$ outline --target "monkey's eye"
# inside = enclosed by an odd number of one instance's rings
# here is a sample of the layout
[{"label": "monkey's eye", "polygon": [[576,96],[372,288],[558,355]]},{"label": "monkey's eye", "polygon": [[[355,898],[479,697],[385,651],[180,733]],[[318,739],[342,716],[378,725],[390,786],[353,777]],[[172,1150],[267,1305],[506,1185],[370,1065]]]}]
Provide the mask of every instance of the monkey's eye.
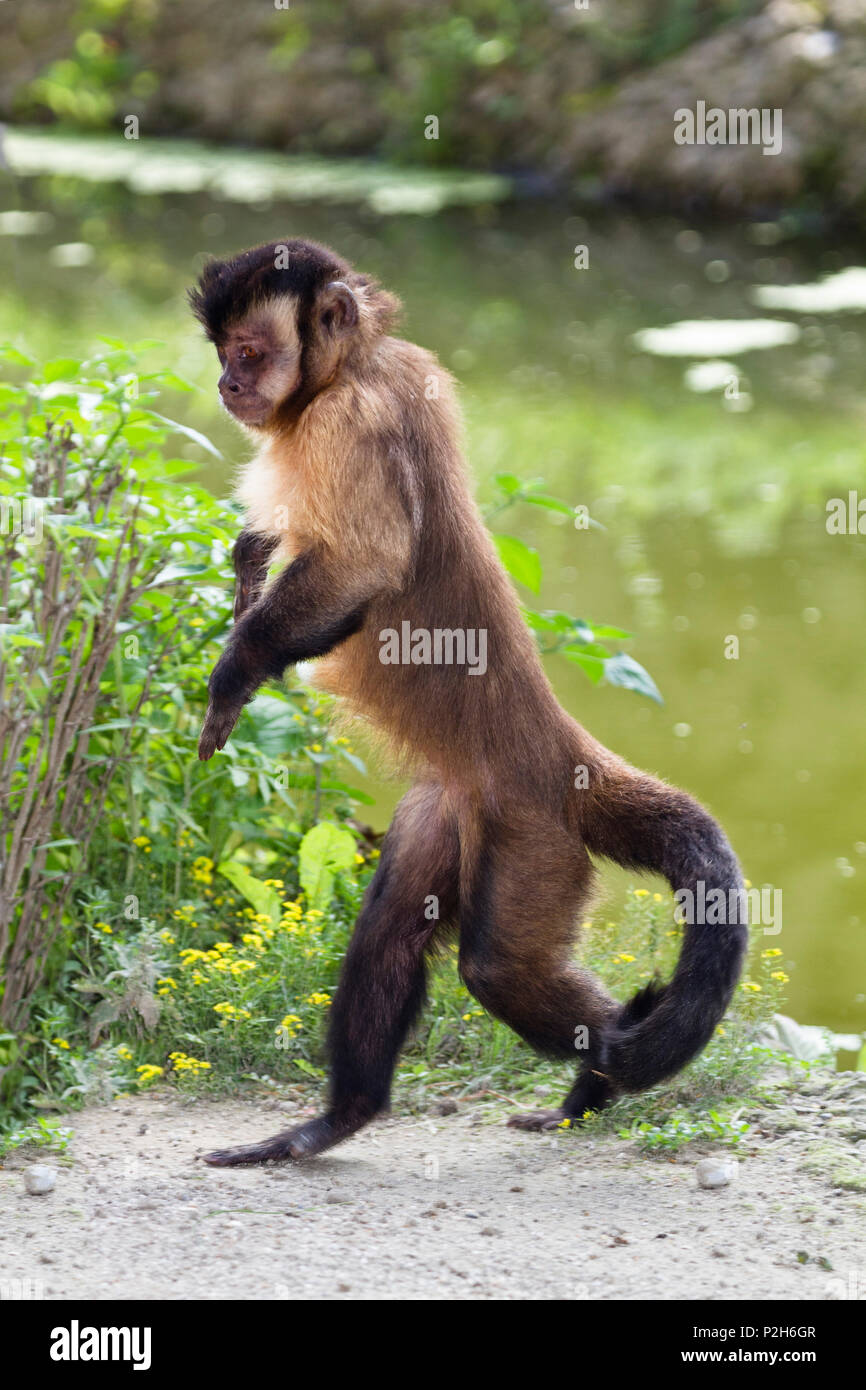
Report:
[{"label": "monkey's eye", "polygon": [[261,354],[251,346],[247,345],[239,349],[239,356],[246,361],[253,361],[259,358]]}]

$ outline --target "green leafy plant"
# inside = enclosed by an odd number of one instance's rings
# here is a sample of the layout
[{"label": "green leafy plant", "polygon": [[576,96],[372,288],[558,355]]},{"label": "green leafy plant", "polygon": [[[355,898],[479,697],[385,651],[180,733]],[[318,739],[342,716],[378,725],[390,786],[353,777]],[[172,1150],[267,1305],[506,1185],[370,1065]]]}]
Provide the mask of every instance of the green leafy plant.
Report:
[{"label": "green leafy plant", "polygon": [[620,1137],[635,1139],[642,1149],[651,1152],[657,1151],[674,1152],[693,1142],[708,1141],[736,1146],[750,1133],[750,1125],[739,1117],[739,1111],[725,1117],[713,1108],[697,1118],[679,1113],[672,1114],[663,1124],[653,1124],[647,1121],[637,1122],[619,1131]]},{"label": "green leafy plant", "polygon": [[[539,612],[523,606],[524,618],[534,632],[543,655],[559,653],[580,668],[594,684],[604,683],[628,689],[662,703],[661,694],[648,672],[631,656],[621,651],[611,652],[606,642],[630,640],[632,634],[614,626],[598,624],[560,612]],[[498,473],[494,479],[499,496],[484,512],[488,524],[509,508],[521,503],[575,518],[575,509],[565,502],[544,492],[544,479],[522,481],[513,474]],[[493,538],[502,563],[515,581],[535,593],[541,591],[542,565],[537,551],[513,535],[495,532]],[[603,528],[587,516],[583,527]]]},{"label": "green leafy plant", "polygon": [[335,871],[348,871],[355,862],[357,846],[354,836],[346,829],[328,822],[320,822],[306,833],[299,846],[298,867],[300,884],[310,905],[321,910],[329,905],[333,895]]},{"label": "green leafy plant", "polygon": [[34,1123],[10,1131],[0,1137],[0,1157],[4,1157],[19,1147],[30,1147],[45,1148],[58,1153],[65,1152],[73,1132],[71,1127],[64,1126],[41,1115]]},{"label": "green leafy plant", "polygon": [[346,740],[327,729],[325,704],[303,688],[275,689],[244,714],[225,757],[214,770],[199,765],[195,752],[209,673],[230,620],[232,577],[229,555],[239,524],[234,509],[183,477],[196,466],[167,454],[164,445],[177,432],[210,449],[207,440],[155,409],[158,387],[185,388],[177,377],[141,372],[135,353],[113,342],[90,359],[55,359],[39,368],[15,348],[1,350],[11,380],[0,386],[0,753],[0,1086],[8,1097],[22,1087],[27,1066],[43,1044],[27,1025],[36,996],[83,965],[100,1028],[130,1011],[119,982],[130,963],[116,959],[95,988],[93,937],[141,932],[143,922],[166,917],[192,885],[194,906],[209,889],[200,863],[233,863],[239,850],[265,863],[295,846],[324,803],[339,819],[363,796],[334,773],[341,763],[363,769]]}]

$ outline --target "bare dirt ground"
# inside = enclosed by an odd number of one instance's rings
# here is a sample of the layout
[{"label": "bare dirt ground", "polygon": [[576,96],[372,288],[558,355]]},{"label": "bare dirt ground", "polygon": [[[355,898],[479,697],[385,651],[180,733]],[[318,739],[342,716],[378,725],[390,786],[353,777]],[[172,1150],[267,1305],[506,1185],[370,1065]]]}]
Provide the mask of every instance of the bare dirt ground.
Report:
[{"label": "bare dirt ground", "polygon": [[[866,1288],[866,1077],[810,1084],[761,1117],[739,1155],[739,1173],[730,1187],[699,1190],[694,1169],[704,1150],[687,1149],[675,1161],[642,1156],[631,1141],[576,1132],[530,1134],[504,1128],[506,1108],[475,1104],[447,1117],[386,1118],[329,1154],[304,1164],[273,1169],[212,1170],[195,1159],[197,1151],[261,1138],[287,1125],[300,1109],[282,1102],[189,1102],[171,1092],[151,1093],[71,1116],[74,1136],[64,1156],[14,1152],[0,1172],[0,1283],[29,1279],[46,1299],[246,1299],[821,1299],[843,1297],[857,1277]],[[57,1169],[55,1190],[39,1197],[26,1193],[22,1170],[34,1161]]]}]

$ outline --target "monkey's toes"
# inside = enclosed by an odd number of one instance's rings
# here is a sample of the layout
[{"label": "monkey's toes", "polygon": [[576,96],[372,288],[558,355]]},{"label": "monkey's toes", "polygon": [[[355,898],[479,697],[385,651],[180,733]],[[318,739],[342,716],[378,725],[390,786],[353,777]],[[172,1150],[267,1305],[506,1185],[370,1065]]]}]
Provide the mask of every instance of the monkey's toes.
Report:
[{"label": "monkey's toes", "polygon": [[288,1162],[295,1158],[288,1141],[288,1136],[277,1136],[273,1139],[254,1144],[213,1151],[202,1156],[202,1160],[210,1166],[226,1167],[231,1166],[251,1166],[270,1163]]},{"label": "monkey's toes", "polygon": [[552,1109],[512,1115],[508,1120],[507,1126],[529,1131],[540,1131],[549,1130],[560,1127],[564,1120],[568,1119],[564,1110],[560,1109]]},{"label": "monkey's toes", "polygon": [[208,1165],[221,1167],[284,1163],[314,1156],[335,1142],[337,1137],[325,1117],[318,1117],[288,1131],[284,1131],[259,1143],[214,1151],[201,1157]]}]

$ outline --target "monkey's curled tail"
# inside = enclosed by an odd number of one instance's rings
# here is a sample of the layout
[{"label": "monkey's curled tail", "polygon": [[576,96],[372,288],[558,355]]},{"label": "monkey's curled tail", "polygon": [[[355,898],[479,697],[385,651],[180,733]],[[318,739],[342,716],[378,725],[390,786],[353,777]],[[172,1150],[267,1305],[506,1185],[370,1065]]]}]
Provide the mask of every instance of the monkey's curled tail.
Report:
[{"label": "monkey's curled tail", "polygon": [[[626,867],[661,872],[676,893],[688,889],[695,910],[687,913],[683,945],[674,975],[667,984],[651,983],[624,1005],[601,1046],[598,1067],[619,1090],[641,1091],[676,1073],[708,1044],[727,1008],[740,975],[748,939],[746,900],[738,861],[717,822],[691,797],[623,764],[597,770],[582,829],[586,847]],[[722,902],[715,890],[722,890],[725,908],[705,913],[703,905]],[[716,925],[702,920],[705,916],[724,918]]]}]

